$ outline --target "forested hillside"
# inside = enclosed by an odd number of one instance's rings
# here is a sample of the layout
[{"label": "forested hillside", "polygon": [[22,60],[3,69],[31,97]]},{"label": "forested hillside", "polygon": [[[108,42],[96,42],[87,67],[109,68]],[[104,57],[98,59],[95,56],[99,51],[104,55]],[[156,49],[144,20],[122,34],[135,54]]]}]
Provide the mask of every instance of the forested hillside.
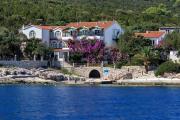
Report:
[{"label": "forested hillside", "polygon": [[126,28],[133,30],[138,30],[142,31],[146,29],[156,29],[160,26],[175,26],[180,25],[180,0],[0,0],[0,26],[6,27],[10,30],[14,31],[21,27],[23,23],[24,24],[30,24],[28,23],[37,24],[58,25],[62,25],[69,22],[84,21],[92,21],[111,20],[115,19],[122,25]]}]

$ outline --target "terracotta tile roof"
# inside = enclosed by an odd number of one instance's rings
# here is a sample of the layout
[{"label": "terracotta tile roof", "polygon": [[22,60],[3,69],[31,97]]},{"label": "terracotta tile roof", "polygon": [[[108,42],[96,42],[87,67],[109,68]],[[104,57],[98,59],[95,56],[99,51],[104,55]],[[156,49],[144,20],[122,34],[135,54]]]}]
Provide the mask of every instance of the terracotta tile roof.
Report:
[{"label": "terracotta tile roof", "polygon": [[159,31],[148,31],[145,33],[135,33],[135,36],[142,36],[146,38],[158,38],[165,34],[165,32]]},{"label": "terracotta tile roof", "polygon": [[60,28],[63,29],[66,27],[64,26],[47,26],[35,25],[36,27],[46,30],[51,30]]},{"label": "terracotta tile roof", "polygon": [[99,27],[105,29],[112,25],[113,23],[113,21],[103,21],[105,22],[102,21],[100,22],[80,22],[70,23],[65,26],[48,26],[34,25],[37,27],[42,29],[49,30],[58,29],[59,28],[64,30],[65,29],[71,27],[79,28],[84,27],[90,28],[98,26],[96,27]]},{"label": "terracotta tile roof", "polygon": [[102,21],[100,22],[80,22],[70,23],[65,26],[68,27],[73,27],[77,28],[84,27],[90,28],[95,27],[97,26],[105,29],[112,25],[113,23],[113,21],[103,21],[105,22]]}]

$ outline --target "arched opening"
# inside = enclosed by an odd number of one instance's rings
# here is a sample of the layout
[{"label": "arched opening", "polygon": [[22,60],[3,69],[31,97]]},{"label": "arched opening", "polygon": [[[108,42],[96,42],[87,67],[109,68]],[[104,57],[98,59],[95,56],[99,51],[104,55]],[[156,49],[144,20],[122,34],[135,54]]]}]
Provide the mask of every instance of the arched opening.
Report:
[{"label": "arched opening", "polygon": [[97,70],[92,70],[89,75],[89,78],[100,78],[101,76],[100,77],[100,72]]}]

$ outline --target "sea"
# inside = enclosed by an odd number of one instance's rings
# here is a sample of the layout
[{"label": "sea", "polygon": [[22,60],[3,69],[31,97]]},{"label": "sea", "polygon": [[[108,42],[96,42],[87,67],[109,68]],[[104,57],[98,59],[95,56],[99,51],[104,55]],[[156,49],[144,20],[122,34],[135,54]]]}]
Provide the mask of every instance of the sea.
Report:
[{"label": "sea", "polygon": [[180,120],[180,87],[130,87],[108,86],[66,86],[60,85],[56,86],[50,85],[0,85],[0,120]]}]

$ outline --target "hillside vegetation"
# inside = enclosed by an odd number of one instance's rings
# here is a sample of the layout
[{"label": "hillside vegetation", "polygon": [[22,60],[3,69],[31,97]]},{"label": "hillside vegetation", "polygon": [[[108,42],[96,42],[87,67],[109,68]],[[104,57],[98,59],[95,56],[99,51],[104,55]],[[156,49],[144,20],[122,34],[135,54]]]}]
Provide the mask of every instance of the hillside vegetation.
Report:
[{"label": "hillside vegetation", "polygon": [[0,25],[7,28],[12,31],[16,30],[22,26],[22,24],[30,24],[28,23],[37,24],[60,25],[65,24],[69,22],[86,21],[92,21],[111,20],[115,19],[126,28],[132,30],[136,30],[143,31],[146,29],[156,29],[160,26],[175,26],[180,25],[180,0],[0,0]]}]

